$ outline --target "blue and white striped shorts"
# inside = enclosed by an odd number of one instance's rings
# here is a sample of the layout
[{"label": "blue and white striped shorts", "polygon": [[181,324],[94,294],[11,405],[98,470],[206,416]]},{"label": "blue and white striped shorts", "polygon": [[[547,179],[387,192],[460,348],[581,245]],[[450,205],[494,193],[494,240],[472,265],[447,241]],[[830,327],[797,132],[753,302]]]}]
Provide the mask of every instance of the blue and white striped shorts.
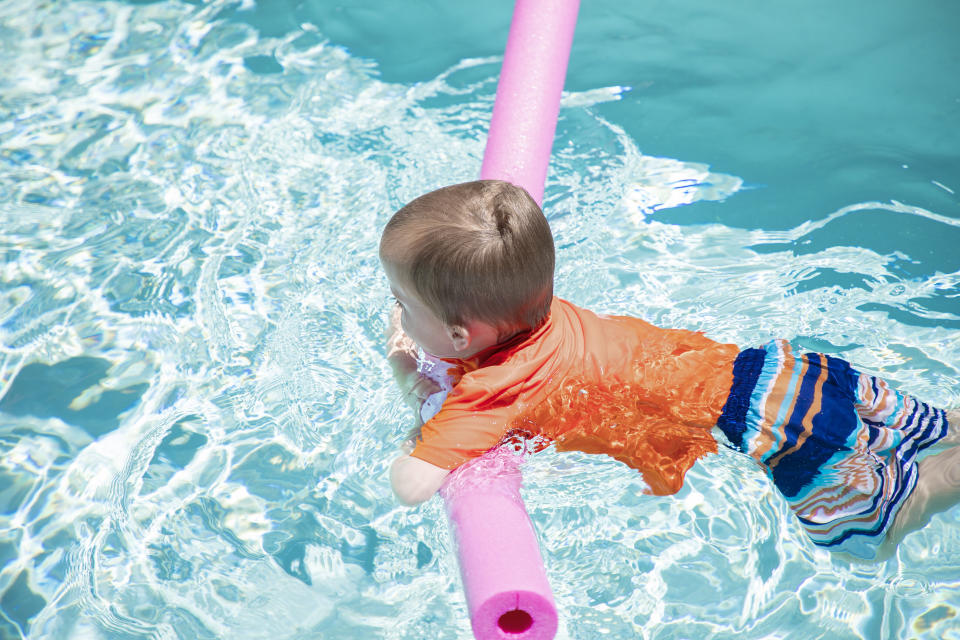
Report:
[{"label": "blue and white striped shorts", "polygon": [[867,559],[874,557],[898,511],[914,489],[918,476],[918,454],[947,435],[948,426],[945,412],[897,391],[881,379],[857,372],[845,360],[812,352],[795,357],[788,342],[777,340],[761,348],[742,351],[735,362],[733,387],[718,423],[732,446],[758,460],[788,503],[815,544]]}]

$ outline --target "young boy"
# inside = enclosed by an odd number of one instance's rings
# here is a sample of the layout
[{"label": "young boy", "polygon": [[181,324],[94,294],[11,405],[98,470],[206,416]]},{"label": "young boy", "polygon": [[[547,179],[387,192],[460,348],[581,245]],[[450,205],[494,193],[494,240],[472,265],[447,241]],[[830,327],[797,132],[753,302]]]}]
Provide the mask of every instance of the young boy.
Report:
[{"label": "young boy", "polygon": [[725,444],[757,459],[786,499],[815,544],[868,559],[886,556],[905,534],[924,525],[932,515],[960,501],[960,446],[918,462],[920,452],[935,444],[959,445],[960,412],[947,413],[896,391],[881,380],[854,371],[846,361],[820,354],[795,355],[784,340],[741,352],[735,345],[717,343],[696,332],[658,328],[638,318],[597,315],[553,296],[554,247],[550,228],[539,207],[523,189],[501,181],[477,181],[442,188],[411,201],[391,218],[382,235],[379,255],[396,300],[387,355],[400,386],[415,411],[438,386],[417,372],[417,347],[450,364],[454,385],[438,413],[426,422],[391,467],[391,483],[400,501],[412,506],[433,496],[452,469],[513,437],[533,437],[562,449],[607,454],[640,471],[652,495],[676,494],[686,472],[698,458],[718,450],[713,428],[718,427]]}]

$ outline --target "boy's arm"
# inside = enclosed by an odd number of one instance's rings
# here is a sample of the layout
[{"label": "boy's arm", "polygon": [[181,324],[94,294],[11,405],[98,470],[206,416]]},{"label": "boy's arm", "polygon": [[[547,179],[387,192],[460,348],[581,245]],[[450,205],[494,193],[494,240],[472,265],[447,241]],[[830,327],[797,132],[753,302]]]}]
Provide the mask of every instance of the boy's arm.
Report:
[{"label": "boy's arm", "polygon": [[421,420],[420,411],[424,400],[442,388],[434,381],[420,374],[417,368],[418,349],[415,343],[403,332],[400,322],[400,307],[394,307],[387,331],[387,359],[405,402],[415,411],[416,425],[408,435],[408,439],[401,445],[402,455],[393,461],[390,471],[391,486],[399,501],[408,506],[413,506],[426,501],[436,493],[449,473],[448,470],[410,456],[420,431]]},{"label": "boy's arm", "polygon": [[408,506],[414,506],[426,501],[434,495],[442,485],[450,471],[406,454],[395,459],[391,466],[390,477],[393,490],[400,502]]}]

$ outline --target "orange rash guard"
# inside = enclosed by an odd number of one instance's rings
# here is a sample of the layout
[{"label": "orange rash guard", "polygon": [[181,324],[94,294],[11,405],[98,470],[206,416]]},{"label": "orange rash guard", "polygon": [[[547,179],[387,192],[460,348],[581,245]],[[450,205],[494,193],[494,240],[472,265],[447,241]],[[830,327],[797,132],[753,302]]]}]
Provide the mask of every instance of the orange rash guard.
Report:
[{"label": "orange rash guard", "polygon": [[452,469],[514,436],[532,437],[559,449],[606,454],[640,471],[652,494],[665,495],[679,491],[685,474],[697,459],[718,449],[710,430],[720,415],[733,380],[733,363],[740,350],[735,345],[718,343],[692,331],[659,328],[635,317],[597,315],[554,297],[549,319],[538,330],[520,335],[466,360],[450,361],[455,384],[436,416],[426,422],[412,455],[440,467]]}]

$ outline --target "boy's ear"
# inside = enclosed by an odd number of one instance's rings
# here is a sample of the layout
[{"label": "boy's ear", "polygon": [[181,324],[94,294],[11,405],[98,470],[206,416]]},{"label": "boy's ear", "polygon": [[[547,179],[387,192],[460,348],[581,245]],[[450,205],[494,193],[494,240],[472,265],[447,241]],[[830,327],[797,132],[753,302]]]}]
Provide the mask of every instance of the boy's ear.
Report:
[{"label": "boy's ear", "polygon": [[456,351],[464,351],[469,347],[472,341],[472,337],[468,329],[461,325],[446,325],[445,329],[450,340],[453,346]]}]

